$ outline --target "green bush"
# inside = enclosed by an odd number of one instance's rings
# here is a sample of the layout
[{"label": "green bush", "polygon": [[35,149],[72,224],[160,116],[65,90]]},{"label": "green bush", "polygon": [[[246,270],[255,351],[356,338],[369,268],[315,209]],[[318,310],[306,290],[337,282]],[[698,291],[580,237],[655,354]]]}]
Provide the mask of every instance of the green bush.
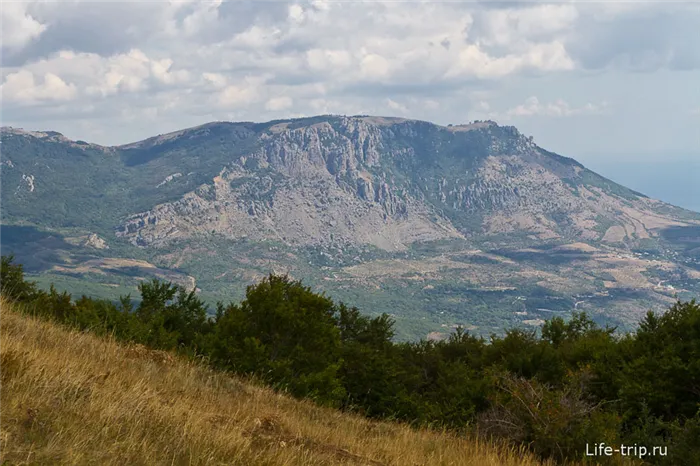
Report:
[{"label": "green bush", "polygon": [[209,340],[212,361],[222,367],[244,373],[255,374],[263,380],[286,389],[296,396],[307,396],[329,404],[338,404],[346,397],[337,375],[340,364],[341,344],[340,331],[336,324],[335,315],[337,310],[334,303],[328,298],[314,293],[299,282],[288,278],[271,275],[257,285],[248,287],[246,297],[240,305],[232,304],[220,311],[214,324],[215,331]]},{"label": "green bush", "polygon": [[0,292],[3,297],[12,301],[28,301],[34,298],[37,292],[35,284],[32,282],[25,281],[24,276],[23,268],[21,264],[12,264],[13,260],[13,256],[2,256],[0,263]]},{"label": "green bush", "polygon": [[586,386],[589,375],[583,372],[570,376],[562,388],[557,389],[532,379],[528,380],[508,373],[494,375],[494,389],[490,395],[491,407],[479,417],[479,428],[482,433],[506,439],[517,443],[528,444],[535,453],[561,461],[580,458],[585,450],[586,445],[603,442],[609,445],[618,444],[620,419],[615,413],[604,411],[602,403],[595,403],[586,397]]}]

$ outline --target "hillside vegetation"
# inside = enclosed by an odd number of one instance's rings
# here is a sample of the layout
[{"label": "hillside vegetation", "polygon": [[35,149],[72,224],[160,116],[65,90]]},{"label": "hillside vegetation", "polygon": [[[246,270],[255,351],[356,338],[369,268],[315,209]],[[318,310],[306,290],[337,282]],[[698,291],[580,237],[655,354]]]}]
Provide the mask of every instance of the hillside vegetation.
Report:
[{"label": "hillside vegetation", "polygon": [[331,465],[545,465],[516,449],[500,448],[482,441],[393,423],[375,422],[279,394],[270,389],[213,371],[203,364],[133,344],[124,344],[22,314],[4,299],[1,303],[2,422],[0,456],[6,465],[34,464],[169,465]]},{"label": "hillside vegetation", "polygon": [[[40,395],[41,405],[54,412],[61,409],[63,397],[84,404],[87,415],[94,409],[105,414],[88,418],[97,423],[97,437],[131,435],[120,426],[131,421],[140,426],[146,420],[167,428],[169,422],[142,410],[165,403],[164,413],[182,412],[180,431],[161,431],[163,439],[194,435],[198,421],[188,421],[189,410],[216,415],[248,411],[245,404],[221,408],[220,391],[233,390],[232,396],[244,399],[245,389],[198,364],[207,364],[210,369],[250,377],[282,393],[326,407],[381,420],[400,421],[417,428],[445,429],[465,437],[494,438],[556,462],[588,460],[589,444],[634,445],[663,448],[657,455],[636,455],[647,463],[677,466],[700,465],[700,308],[695,302],[677,303],[661,316],[649,312],[634,334],[619,335],[614,328],[601,328],[583,313],[567,321],[558,316],[544,323],[540,332],[515,329],[485,341],[458,328],[447,341],[393,342],[393,322],[387,314],[371,318],[350,307],[319,294],[285,276],[271,275],[248,289],[241,303],[219,304],[213,317],[194,291],[156,280],[139,285],[141,301],[136,304],[127,295],[117,303],[84,297],[74,300],[66,293],[40,291],[24,279],[22,267],[3,256],[0,281],[1,294],[22,312],[81,330],[137,345],[121,354],[151,360],[154,382],[135,376],[129,384],[112,377],[112,362],[101,359],[110,352],[99,349],[72,351],[66,343],[79,334],[56,340],[46,357],[57,361],[47,365],[26,362],[33,349],[3,353],[3,406],[3,416],[10,412],[5,397],[20,393],[13,423],[45,433],[20,436],[32,446],[43,438],[47,449],[59,440],[46,439],[47,432],[67,433],[62,424],[84,414],[61,416],[53,428],[44,428],[36,407],[22,400],[22,390],[43,390],[55,369],[58,398]],[[408,464],[403,452],[360,454],[355,446],[339,446],[335,441],[316,439],[272,415],[256,415],[258,428],[285,446],[314,445],[338,446],[348,458],[359,455],[368,460]],[[96,386],[121,393],[127,398],[110,407],[100,407],[91,393]],[[450,460],[449,447],[430,440],[425,464]],[[187,377],[168,372],[170,351],[192,362]],[[310,418],[322,433],[330,429],[325,420],[341,414],[316,414]],[[178,460],[185,454],[177,440],[166,450]],[[32,345],[29,335],[28,331],[16,331],[17,344]],[[377,435],[394,448],[393,427]],[[195,400],[185,396],[190,389],[204,398]],[[612,465],[622,458],[594,458]],[[129,406],[124,421],[116,406]],[[50,345],[50,339],[37,337],[35,344]],[[251,436],[251,451],[260,452]],[[83,374],[78,367],[93,367]],[[131,447],[130,454],[144,455]]]}]

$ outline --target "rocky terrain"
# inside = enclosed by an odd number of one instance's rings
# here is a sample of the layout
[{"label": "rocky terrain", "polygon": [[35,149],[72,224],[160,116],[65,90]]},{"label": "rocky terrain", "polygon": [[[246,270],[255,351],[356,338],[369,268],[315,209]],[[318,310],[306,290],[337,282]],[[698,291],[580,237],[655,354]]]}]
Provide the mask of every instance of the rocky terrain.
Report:
[{"label": "rocky terrain", "polygon": [[[177,238],[188,238],[202,232],[214,232],[230,239],[245,237],[280,240],[291,245],[371,245],[389,251],[405,250],[413,242],[521,232],[539,240],[572,239],[617,243],[650,238],[654,229],[687,224],[679,218],[657,211],[662,204],[608,182],[617,189],[606,189],[605,181],[572,160],[548,154],[513,128],[501,128],[492,122],[444,128],[412,121],[363,117],[336,119],[336,127],[325,121],[292,129],[289,122],[273,125],[259,135],[260,145],[253,151],[229,162],[207,183],[177,199],[131,216],[118,226],[116,235],[129,238],[135,246],[158,246]],[[182,174],[176,173],[165,178],[163,184]],[[125,147],[134,150],[142,146],[134,144]],[[480,150],[474,155],[459,153]],[[179,135],[160,139],[170,141]]]},{"label": "rocky terrain", "polygon": [[[107,258],[136,259],[189,278],[210,299],[236,297],[252,281],[270,272],[286,273],[372,312],[393,312],[403,337],[440,336],[459,323],[484,334],[507,325],[536,325],[555,312],[588,311],[613,324],[630,325],[648,309],[663,308],[678,295],[691,296],[700,292],[700,215],[656,201],[599,176],[572,159],[548,152],[516,129],[489,121],[445,127],[422,121],[363,116],[324,116],[265,123],[212,123],[118,147],[104,147],[68,139],[57,133],[2,128],[2,185],[4,245],[27,259],[29,269],[46,280],[66,274],[66,264]],[[85,277],[74,269],[65,284],[77,291]],[[135,269],[133,280],[149,277],[148,266]],[[16,228],[32,229],[37,241],[17,233]],[[135,284],[123,279],[110,295]]]}]

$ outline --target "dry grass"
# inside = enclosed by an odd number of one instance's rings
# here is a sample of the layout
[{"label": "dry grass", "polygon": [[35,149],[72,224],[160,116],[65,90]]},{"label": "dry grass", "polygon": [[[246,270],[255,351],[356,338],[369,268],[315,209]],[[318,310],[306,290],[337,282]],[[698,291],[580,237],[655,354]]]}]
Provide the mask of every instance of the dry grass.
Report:
[{"label": "dry grass", "polygon": [[0,455],[7,464],[48,464],[155,465],[159,464],[296,465],[346,464],[350,465],[539,465],[543,464],[520,452],[440,432],[413,429],[397,424],[376,422],[295,400],[262,387],[212,371],[200,364],[185,361],[173,355],[65,329],[47,322],[20,315],[5,303],[1,303],[1,333],[0,366],[2,371]]}]

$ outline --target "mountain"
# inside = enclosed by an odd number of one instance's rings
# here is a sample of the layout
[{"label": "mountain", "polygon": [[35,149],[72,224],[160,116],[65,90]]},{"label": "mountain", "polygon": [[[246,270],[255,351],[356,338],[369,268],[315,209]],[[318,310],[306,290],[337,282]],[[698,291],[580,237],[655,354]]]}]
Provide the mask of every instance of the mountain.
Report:
[{"label": "mountain", "polygon": [[12,251],[43,286],[51,282],[70,290],[112,297],[133,290],[140,279],[153,275],[195,287],[210,301],[238,299],[246,286],[270,272],[286,273],[370,313],[388,312],[395,315],[400,338],[442,337],[458,324],[482,335],[514,325],[535,326],[554,313],[570,314],[573,310],[588,310],[598,321],[628,327],[649,309],[662,310],[677,297],[694,297],[700,292],[700,215],[650,198],[594,173],[572,159],[545,150],[515,128],[488,121],[445,127],[422,121],[368,116],[322,116],[263,123],[216,122],[112,148],[67,139],[58,133],[2,128],[2,251]]}]

